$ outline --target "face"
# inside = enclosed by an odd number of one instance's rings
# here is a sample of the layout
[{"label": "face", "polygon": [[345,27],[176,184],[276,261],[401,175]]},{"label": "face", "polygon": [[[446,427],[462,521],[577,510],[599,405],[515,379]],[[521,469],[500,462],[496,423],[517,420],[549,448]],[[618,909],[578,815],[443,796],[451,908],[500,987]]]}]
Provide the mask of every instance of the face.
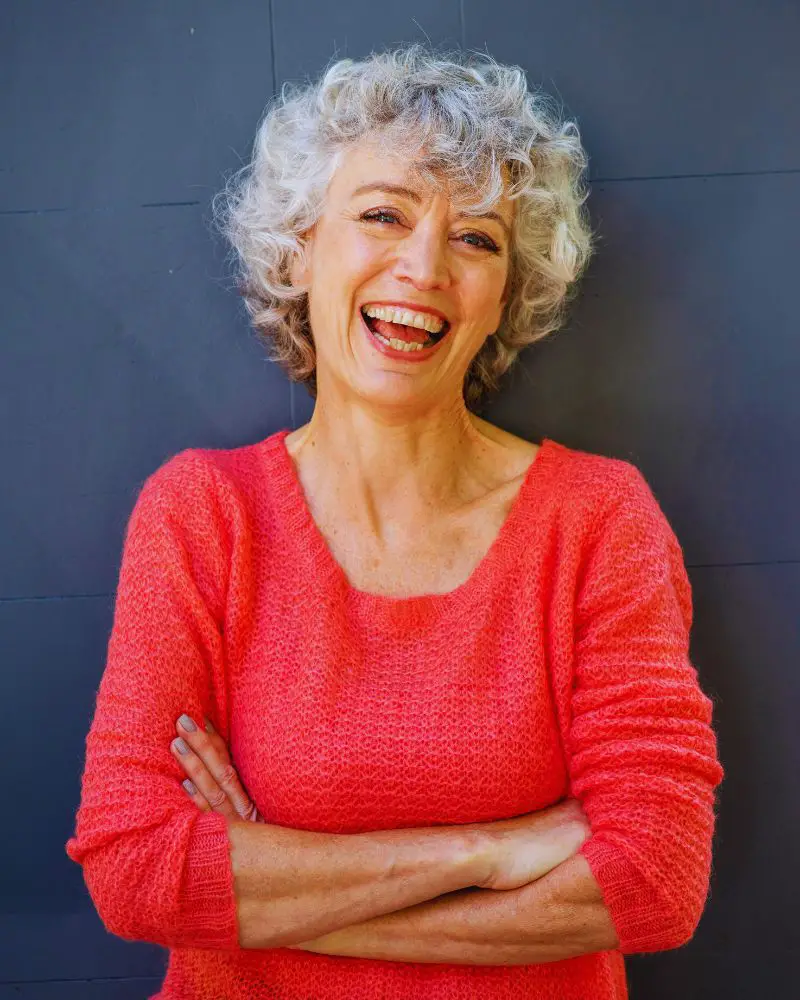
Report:
[{"label": "face", "polygon": [[[402,156],[365,143],[350,148],[330,182],[323,215],[305,235],[307,266],[295,263],[291,273],[292,284],[307,287],[311,324],[316,348],[318,396],[334,392],[361,397],[375,403],[428,409],[435,405],[450,406],[462,399],[463,380],[469,365],[486,340],[498,328],[505,303],[503,295],[508,273],[514,203],[504,196],[487,217],[463,217],[464,199],[451,198],[450,188],[426,187]],[[427,319],[446,319],[443,336],[416,327],[411,330],[383,325],[398,318],[389,312],[383,322],[363,318],[362,308],[394,303],[399,308],[431,309]],[[426,342],[429,346],[411,351],[401,349],[394,332],[403,334],[402,344]]]}]

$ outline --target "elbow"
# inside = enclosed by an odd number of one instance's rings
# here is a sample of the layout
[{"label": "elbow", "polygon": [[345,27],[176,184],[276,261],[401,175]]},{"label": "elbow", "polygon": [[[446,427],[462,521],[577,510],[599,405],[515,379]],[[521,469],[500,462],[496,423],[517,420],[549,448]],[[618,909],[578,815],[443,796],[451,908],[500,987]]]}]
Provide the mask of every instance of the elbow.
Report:
[{"label": "elbow", "polygon": [[678,949],[689,943],[697,931],[705,906],[708,889],[708,879],[699,879],[695,886],[689,887],[676,899],[667,899],[663,888],[642,887],[639,907],[625,916],[621,931],[617,928],[620,941],[619,950],[624,954],[651,953]]},{"label": "elbow", "polygon": [[135,847],[135,835],[123,835],[102,847],[98,847],[87,853],[82,862],[84,881],[90,898],[101,921],[108,932],[129,941],[143,941],[167,947],[174,947],[179,926],[179,915],[167,896],[155,892],[152,884],[145,884],[147,877],[147,865],[141,865],[141,856]]},{"label": "elbow", "polygon": [[683,912],[665,910],[653,920],[652,926],[646,938],[639,941],[629,942],[623,945],[620,949],[624,954],[630,954],[658,952],[678,949],[686,945],[693,937],[699,924],[702,912],[696,916],[689,917]]},{"label": "elbow", "polygon": [[595,837],[589,839],[582,848],[596,880],[618,939],[617,949],[624,954],[634,954],[674,950],[687,944],[695,934],[704,910],[709,886],[709,866],[688,863],[680,866],[650,863],[645,865],[640,858],[616,844]]},{"label": "elbow", "polygon": [[233,890],[233,877],[228,848],[227,821],[220,814],[182,811],[154,827],[118,833],[101,844],[69,852],[81,864],[87,890],[102,923],[110,933],[129,941],[144,941],[168,948],[206,948],[220,950],[238,950],[239,942],[236,899]]},{"label": "elbow", "polygon": [[694,887],[682,896],[678,903],[672,902],[664,908],[656,940],[660,945],[653,950],[663,951],[678,949],[689,943],[695,935],[704,912],[709,889],[708,878],[701,876]]}]

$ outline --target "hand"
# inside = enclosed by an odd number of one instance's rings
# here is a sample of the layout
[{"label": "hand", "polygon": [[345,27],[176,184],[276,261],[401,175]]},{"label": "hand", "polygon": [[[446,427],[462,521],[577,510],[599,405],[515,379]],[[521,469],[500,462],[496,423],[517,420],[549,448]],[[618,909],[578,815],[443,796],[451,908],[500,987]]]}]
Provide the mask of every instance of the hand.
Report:
[{"label": "hand", "polygon": [[490,875],[478,886],[498,890],[505,890],[519,888],[540,878],[575,854],[592,832],[578,800],[566,799],[552,807],[510,819],[473,825],[479,832],[487,836],[490,859]]},{"label": "hand", "polygon": [[[213,811],[231,818],[263,822],[231,762],[227,746],[208,719],[204,718],[205,730],[196,727],[193,731],[180,721],[188,718],[184,715],[177,720],[176,727],[181,736],[172,741],[171,750],[188,776],[188,780],[183,782],[184,788],[201,811]],[[188,749],[184,754],[180,752],[181,740]]]}]

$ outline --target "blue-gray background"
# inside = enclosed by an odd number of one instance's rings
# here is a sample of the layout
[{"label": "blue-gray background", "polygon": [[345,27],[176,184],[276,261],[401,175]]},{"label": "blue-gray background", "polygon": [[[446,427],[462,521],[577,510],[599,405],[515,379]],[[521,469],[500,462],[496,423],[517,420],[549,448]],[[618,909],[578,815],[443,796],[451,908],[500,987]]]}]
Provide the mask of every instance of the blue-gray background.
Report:
[{"label": "blue-gray background", "polygon": [[0,333],[0,641],[3,717],[0,925],[0,998],[144,998],[162,979],[165,952],[105,934],[63,845],[72,831],[86,737],[109,634],[124,528],[140,484],[165,458],[188,446],[234,447],[307,420],[312,401],[268,361],[249,327],[209,221],[209,201],[227,172],[245,161],[261,110],[283,81],[316,74],[332,55],[360,57],[374,48],[414,39],[487,50],[500,60],[518,63],[577,119],[591,159],[589,208],[601,242],[567,328],[527,353],[487,417],[533,440],[545,434],[576,447],[629,459],[644,472],[683,544],[696,604],[691,650],[704,687],[713,698],[726,780],[722,788],[711,897],[695,939],[678,951],[628,959],[632,996],[643,1000],[787,997],[796,978],[797,934],[800,645],[800,353],[796,315],[800,181],[800,130],[798,126],[800,7],[789,0],[672,0],[550,0],[406,0],[401,4],[314,0],[114,0],[5,0],[0,11]]}]

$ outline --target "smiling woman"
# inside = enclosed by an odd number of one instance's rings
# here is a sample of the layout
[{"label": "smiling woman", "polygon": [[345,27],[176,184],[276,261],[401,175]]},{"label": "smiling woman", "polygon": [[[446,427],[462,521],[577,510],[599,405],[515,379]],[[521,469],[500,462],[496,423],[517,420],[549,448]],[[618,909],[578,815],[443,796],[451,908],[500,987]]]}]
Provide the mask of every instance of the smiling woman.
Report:
[{"label": "smiling woman", "polygon": [[678,947],[692,936],[706,900],[719,766],[709,700],[687,655],[692,599],[681,547],[637,467],[554,441],[529,442],[480,418],[474,409],[524,347],[555,329],[591,250],[580,177],[586,160],[575,125],[559,119],[546,95],[528,92],[524,73],[482,55],[440,54],[413,46],[331,65],[315,84],[284,90],[259,127],[252,162],[232,178],[216,207],[236,250],[246,305],[277,360],[316,397],[309,423],[236,448],[190,448],[166,460],[144,483],[128,523],[106,666],[90,731],[75,836],[66,844],[109,931],[171,949],[162,999],[347,1000],[357,997],[511,1000],[624,1000],[624,954]]},{"label": "smiling woman", "polygon": [[[500,64],[484,54],[435,53],[413,44],[357,63],[347,59],[331,64],[314,87],[286,83],[258,129],[252,160],[233,175],[214,201],[216,221],[237,252],[242,292],[255,325],[291,378],[302,383],[316,397],[320,333],[300,272],[315,230],[325,228],[337,260],[351,267],[358,261],[364,282],[395,254],[401,275],[408,267],[449,271],[460,302],[438,291],[421,295],[432,275],[424,276],[409,304],[444,302],[461,313],[452,319],[472,326],[460,363],[466,357],[463,392],[468,407],[475,408],[486,392],[494,389],[521,349],[558,328],[594,249],[583,178],[588,161],[575,122],[561,118],[556,100],[542,90],[530,92],[522,69]],[[462,301],[462,288],[479,295],[479,301]]]}]

